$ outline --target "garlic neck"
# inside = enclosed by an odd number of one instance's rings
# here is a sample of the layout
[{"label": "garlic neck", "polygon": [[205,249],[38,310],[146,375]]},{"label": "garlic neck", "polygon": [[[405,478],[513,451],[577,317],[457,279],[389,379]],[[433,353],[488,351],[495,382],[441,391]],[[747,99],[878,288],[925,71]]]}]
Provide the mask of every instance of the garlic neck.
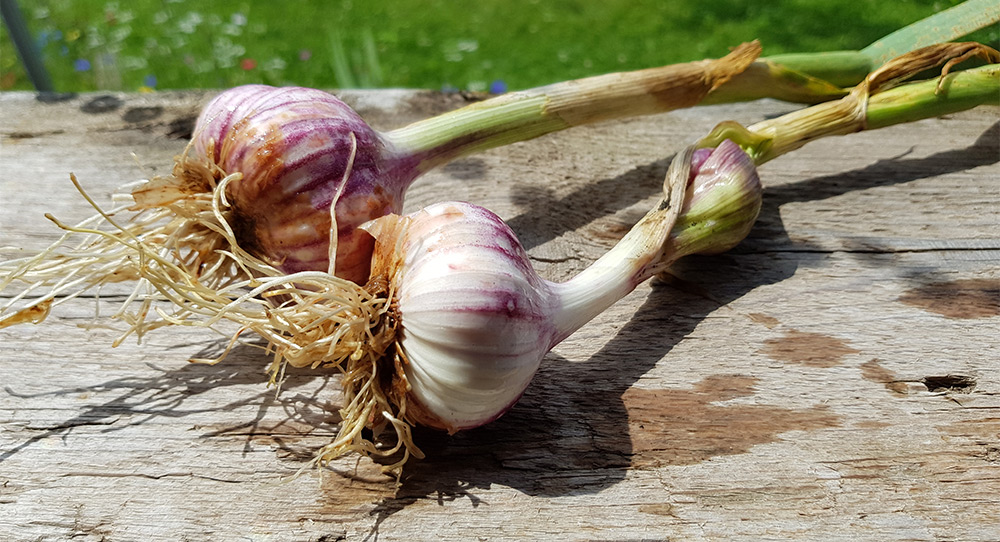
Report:
[{"label": "garlic neck", "polygon": [[574,278],[564,283],[550,285],[559,303],[553,319],[556,330],[553,346],[564,339],[633,290],[636,286],[665,269],[674,258],[669,239],[682,207],[691,171],[691,159],[695,149],[690,146],[678,153],[668,170],[664,184],[665,195],[658,205],[644,216],[611,250]]}]

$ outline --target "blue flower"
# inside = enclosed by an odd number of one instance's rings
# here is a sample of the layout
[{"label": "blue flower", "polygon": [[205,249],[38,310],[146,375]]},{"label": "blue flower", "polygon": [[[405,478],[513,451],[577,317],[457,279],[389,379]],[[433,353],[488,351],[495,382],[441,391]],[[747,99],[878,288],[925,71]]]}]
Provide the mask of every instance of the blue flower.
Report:
[{"label": "blue flower", "polygon": [[149,74],[144,77],[143,81],[143,85],[147,87],[155,88],[157,83],[157,77],[153,74]]},{"label": "blue flower", "polygon": [[79,72],[83,72],[91,70],[91,65],[90,61],[86,59],[81,58],[74,61],[74,69]]},{"label": "blue flower", "polygon": [[503,94],[507,92],[508,88],[507,84],[502,80],[495,80],[489,84],[489,92],[493,94]]}]

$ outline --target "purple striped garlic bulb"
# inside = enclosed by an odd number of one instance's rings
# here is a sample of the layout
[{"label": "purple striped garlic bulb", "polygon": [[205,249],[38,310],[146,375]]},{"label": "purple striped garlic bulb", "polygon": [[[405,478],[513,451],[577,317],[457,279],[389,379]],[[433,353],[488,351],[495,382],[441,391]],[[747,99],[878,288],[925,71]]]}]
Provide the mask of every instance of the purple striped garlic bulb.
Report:
[{"label": "purple striped garlic bulb", "polygon": [[328,270],[331,231],[334,226],[330,210],[335,203],[337,251],[335,274],[362,283],[367,277],[373,241],[368,234],[355,228],[362,222],[402,210],[403,192],[419,173],[412,162],[341,100],[323,91],[299,87],[279,88],[252,84],[225,91],[205,106],[196,124],[193,142],[196,155],[207,156],[226,173],[241,172],[244,178],[229,185],[228,196],[233,212],[230,222],[242,247],[289,273],[308,270]]},{"label": "purple striped garlic bulb", "polygon": [[494,213],[473,204],[449,202],[434,204],[408,216],[384,216],[364,226],[377,239],[372,276],[392,284],[397,349],[409,388],[405,415],[412,422],[453,432],[483,425],[505,413],[525,391],[547,351],[646,280],[660,272],[682,256],[697,252],[716,252],[733,246],[747,234],[760,209],[761,187],[752,161],[740,148],[728,140],[713,150],[690,151],[678,158],[690,167],[671,167],[672,175],[682,175],[662,204],[645,216],[613,249],[567,283],[553,283],[538,276],[512,230]]}]

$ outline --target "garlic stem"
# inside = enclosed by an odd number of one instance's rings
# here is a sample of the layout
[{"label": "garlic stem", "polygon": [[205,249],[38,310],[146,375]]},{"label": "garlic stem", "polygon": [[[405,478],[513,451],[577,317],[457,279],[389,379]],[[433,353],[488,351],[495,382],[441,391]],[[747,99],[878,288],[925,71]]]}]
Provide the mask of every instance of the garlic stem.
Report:
[{"label": "garlic stem", "polygon": [[1000,65],[992,64],[944,76],[940,79],[901,86],[869,96],[867,90],[860,86],[844,99],[806,109],[801,112],[763,121],[747,128],[751,133],[766,136],[767,144],[757,143],[754,151],[748,150],[758,165],[799,148],[813,140],[832,135],[842,135],[863,130],[880,128],[961,111],[985,104],[997,104],[1000,79]]},{"label": "garlic stem", "polygon": [[868,100],[866,129],[876,129],[917,120],[945,115],[987,104],[1000,105],[1000,64],[992,64],[948,75],[941,80],[933,80],[901,86],[873,96]]},{"label": "garlic stem", "polygon": [[696,153],[704,153],[708,149],[687,148],[674,157],[665,179],[664,190],[669,192],[659,204],[639,221],[611,250],[574,278],[565,283],[552,285],[562,308],[556,315],[557,343],[633,290],[639,284],[663,271],[679,258],[692,254],[713,254],[729,250],[745,238],[756,219],[760,210],[762,188],[753,162],[741,148],[731,141],[726,140],[705,156],[695,157]]},{"label": "garlic stem", "polygon": [[415,123],[383,134],[383,138],[392,144],[403,159],[414,160],[418,171],[422,173],[466,155],[520,141],[527,140],[570,127],[563,119],[545,114],[547,97],[543,95],[532,95],[528,93],[513,93],[504,95]]},{"label": "garlic stem", "polygon": [[696,105],[710,93],[752,64],[762,49],[757,41],[740,45],[723,58],[670,65],[638,71],[614,73],[559,83],[500,96],[382,134],[397,147],[418,157],[420,171],[425,171],[465,155],[518,141],[526,140],[566,128],[613,119],[664,112]]},{"label": "garlic stem", "polygon": [[842,87],[854,87],[870,73],[891,60],[917,48],[939,43],[955,41],[973,32],[996,24],[1000,19],[1000,4],[993,0],[967,0],[947,8],[892,32],[858,51],[834,51],[819,53],[788,53],[768,56],[766,60]]},{"label": "garlic stem", "polygon": [[[699,142],[699,146],[713,147],[725,139],[732,139],[745,149],[758,165],[799,148],[813,140],[832,135],[842,135],[867,129],[875,129],[964,110],[985,104],[997,104],[1000,85],[1000,52],[981,44],[968,42],[941,44],[919,49],[895,59],[874,72],[842,99],[821,104],[757,123],[746,128],[731,122],[722,123]],[[944,73],[936,79],[899,85],[899,81],[940,64],[945,64]],[[952,63],[976,56],[994,63],[954,73],[946,73]]]},{"label": "garlic stem", "polygon": [[571,280],[550,286],[560,301],[560,309],[554,314],[553,323],[557,331],[552,347],[564,339],[629,293],[639,284],[663,270],[669,263],[663,252],[669,247],[666,242],[681,210],[691,170],[691,158],[695,148],[689,147],[678,154],[671,163],[664,185],[665,195],[658,205],[644,216],[614,247]]}]

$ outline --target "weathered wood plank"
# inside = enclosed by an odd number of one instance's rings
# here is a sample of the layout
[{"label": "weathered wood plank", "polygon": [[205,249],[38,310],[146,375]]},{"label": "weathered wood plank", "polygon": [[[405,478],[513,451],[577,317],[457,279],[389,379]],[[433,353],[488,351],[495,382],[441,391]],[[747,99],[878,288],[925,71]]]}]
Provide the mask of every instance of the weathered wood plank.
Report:
[{"label": "weathered wood plank", "polygon": [[[93,321],[93,299],[64,304],[44,325],[0,329],[0,371],[0,532],[15,540],[206,540],[398,540],[535,539],[556,534],[575,540],[669,539],[995,540],[1000,519],[1000,161],[1000,108],[982,108],[942,119],[817,142],[761,168],[767,191],[760,221],[748,240],[730,254],[681,261],[676,285],[644,285],[554,350],[520,404],[493,425],[449,437],[425,431],[417,435],[429,458],[410,464],[399,489],[367,460],[343,459],[329,471],[309,471],[288,481],[336,431],[337,382],[332,372],[294,371],[278,396],[264,386],[266,358],[245,346],[217,366],[191,365],[185,359],[219,349],[220,340],[195,330],[165,330],[111,350],[114,330],[79,327]],[[511,221],[543,275],[556,280],[570,277],[609,248],[654,200],[671,153],[724,119],[751,122],[792,108],[784,103],[762,103],[709,107],[573,130],[459,161],[418,181],[408,196],[410,210],[446,197],[483,203]],[[25,93],[0,93],[0,244],[39,249],[59,234],[41,215],[47,211],[71,222],[91,214],[66,179],[71,170],[99,200],[129,181],[167,171],[205,94],[116,95],[120,103],[88,94],[64,103],[41,104]],[[391,127],[459,105],[461,97],[408,92],[365,92],[346,95],[376,126]]]}]

